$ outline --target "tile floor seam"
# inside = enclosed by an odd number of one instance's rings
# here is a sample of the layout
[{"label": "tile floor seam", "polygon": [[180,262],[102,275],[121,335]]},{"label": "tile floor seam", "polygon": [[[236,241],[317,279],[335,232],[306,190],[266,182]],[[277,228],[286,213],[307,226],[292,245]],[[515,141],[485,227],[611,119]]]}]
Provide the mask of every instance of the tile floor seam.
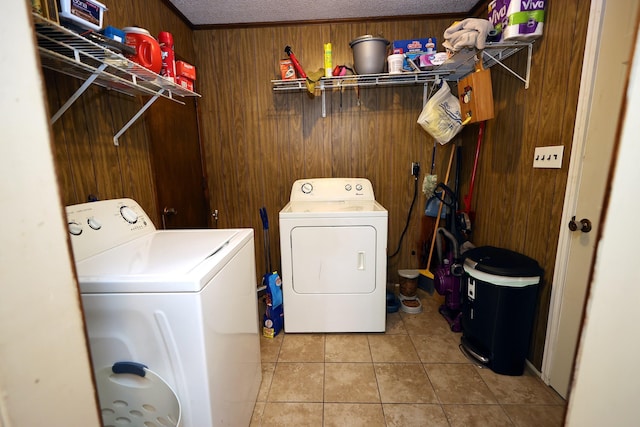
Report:
[{"label": "tile floor seam", "polygon": [[[413,337],[410,333],[407,333],[416,353],[421,364],[426,377],[433,391],[441,410],[442,410],[444,414],[444,408],[442,407],[443,403],[433,384],[433,382],[429,375],[427,370],[417,349],[415,346],[415,343]],[[410,331],[405,323],[404,316],[400,316],[403,323],[405,330]],[[447,422],[451,425],[449,421]],[[420,334],[415,334],[418,335]]]}]

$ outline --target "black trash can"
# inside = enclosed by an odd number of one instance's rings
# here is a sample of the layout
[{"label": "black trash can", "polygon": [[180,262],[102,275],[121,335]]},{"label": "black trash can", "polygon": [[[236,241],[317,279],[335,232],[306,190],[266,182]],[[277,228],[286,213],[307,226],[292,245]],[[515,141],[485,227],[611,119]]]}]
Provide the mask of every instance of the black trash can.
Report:
[{"label": "black trash can", "polygon": [[505,249],[487,246],[470,249],[464,255],[464,276],[462,282],[462,328],[461,349],[471,358],[499,374],[517,376],[523,373],[528,352],[539,287],[544,272],[536,261],[524,255]]}]

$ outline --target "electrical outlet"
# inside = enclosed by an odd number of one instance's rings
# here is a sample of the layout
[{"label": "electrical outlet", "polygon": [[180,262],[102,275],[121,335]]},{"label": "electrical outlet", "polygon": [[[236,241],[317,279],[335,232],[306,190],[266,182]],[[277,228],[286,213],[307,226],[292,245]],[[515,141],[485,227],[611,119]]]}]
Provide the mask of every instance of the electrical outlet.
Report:
[{"label": "electrical outlet", "polygon": [[545,146],[543,147],[536,147],[534,153],[533,168],[562,168],[562,162],[564,146]]},{"label": "electrical outlet", "polygon": [[417,176],[419,175],[420,167],[420,163],[418,162],[412,162],[411,167],[411,175],[413,176]]}]

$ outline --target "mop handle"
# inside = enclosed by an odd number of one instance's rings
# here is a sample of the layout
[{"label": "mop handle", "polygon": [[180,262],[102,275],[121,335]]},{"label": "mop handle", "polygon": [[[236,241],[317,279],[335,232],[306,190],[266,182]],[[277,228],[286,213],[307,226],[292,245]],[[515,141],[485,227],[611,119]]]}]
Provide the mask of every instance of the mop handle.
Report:
[{"label": "mop handle", "polygon": [[265,251],[265,261],[267,272],[269,274],[272,270],[272,266],[271,262],[270,249],[269,224],[267,212],[266,207],[262,207],[259,211],[263,226],[263,232]]},{"label": "mop handle", "polygon": [[[428,271],[430,267],[438,229],[443,206],[442,200],[439,205],[438,213],[436,217],[436,220],[428,258],[426,268]],[[452,148],[445,178],[445,185],[448,184],[454,156],[456,149],[456,145],[452,143]]]}]

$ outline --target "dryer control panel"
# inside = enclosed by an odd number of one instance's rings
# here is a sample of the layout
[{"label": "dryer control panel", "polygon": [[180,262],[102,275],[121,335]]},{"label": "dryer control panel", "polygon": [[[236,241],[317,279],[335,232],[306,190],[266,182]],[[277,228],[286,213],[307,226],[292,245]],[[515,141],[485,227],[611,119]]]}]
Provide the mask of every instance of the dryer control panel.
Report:
[{"label": "dryer control panel", "polygon": [[117,246],[139,237],[155,231],[155,227],[138,203],[131,199],[112,199],[67,206],[66,211],[69,233],[76,262]]},{"label": "dryer control panel", "polygon": [[316,178],[314,179],[301,179],[294,182],[291,193],[290,201],[315,201],[322,202],[327,201],[370,200],[374,202],[375,198],[371,182],[365,178]]}]

